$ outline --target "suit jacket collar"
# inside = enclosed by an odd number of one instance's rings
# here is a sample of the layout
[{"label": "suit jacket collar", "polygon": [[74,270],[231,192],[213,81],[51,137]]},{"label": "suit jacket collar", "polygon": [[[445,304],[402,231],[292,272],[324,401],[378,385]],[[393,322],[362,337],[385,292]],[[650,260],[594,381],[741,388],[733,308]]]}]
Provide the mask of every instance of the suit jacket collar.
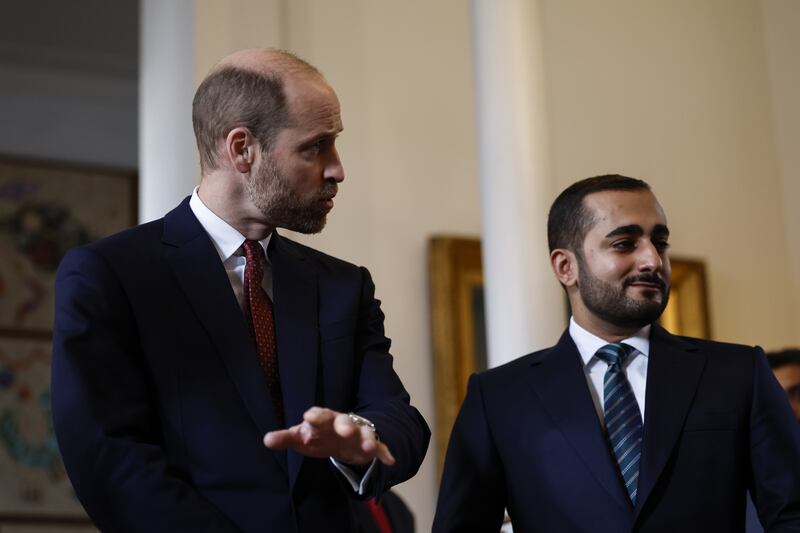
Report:
[{"label": "suit jacket collar", "polygon": [[682,337],[674,336],[655,323],[651,333],[651,344],[647,375],[645,410],[646,414],[643,437],[643,447],[635,517],[639,516],[663,471],[668,460],[681,435],[686,417],[694,399],[706,361],[705,355],[698,351],[696,346]]},{"label": "suit jacket collar", "polygon": [[244,316],[232,290],[225,270],[216,249],[189,207],[187,199],[165,217],[162,241],[172,247],[166,251],[166,258],[174,272],[175,278],[212,341],[256,426],[262,435],[271,430],[279,428],[258,360],[256,349]]},{"label": "suit jacket collar", "polygon": [[[177,281],[212,341],[257,428],[262,435],[279,427],[260,365],[253,340],[216,249],[189,207],[189,198],[165,216],[162,242],[170,247],[166,253],[167,260],[174,272]],[[317,276],[300,251],[274,232],[269,251],[273,272],[273,291],[276,338],[285,417],[289,425],[301,423],[304,410],[316,403],[318,335]],[[288,473],[291,485],[295,483],[303,457],[290,450],[288,454]],[[284,464],[283,453],[276,453],[280,463]]]},{"label": "suit jacket collar", "polygon": [[[318,318],[319,311],[317,274],[298,247],[274,232],[271,240],[269,253],[273,276],[273,294],[280,377],[282,389],[286,421],[289,426],[301,423],[304,411],[319,402],[317,397],[319,334]],[[303,461],[303,456],[290,450],[288,455],[290,482],[294,484]]]},{"label": "suit jacket collar", "polygon": [[[531,363],[531,390],[583,462],[587,470],[626,512],[631,512],[631,505],[620,476],[616,463],[596,414],[578,350],[566,330],[556,345],[535,355]],[[686,340],[672,335],[658,325],[652,324],[645,405],[646,418],[644,426],[643,444],[637,504],[634,510],[634,519],[639,516],[663,471],[668,459],[680,436],[684,422],[694,397],[705,363],[705,357],[697,351],[697,347]]]},{"label": "suit jacket collar", "polygon": [[623,512],[631,513],[631,504],[621,479],[617,465],[612,456],[591,398],[579,353],[567,330],[553,348],[539,353],[532,361],[530,372],[531,390],[560,431],[582,461],[587,471],[594,477]]}]

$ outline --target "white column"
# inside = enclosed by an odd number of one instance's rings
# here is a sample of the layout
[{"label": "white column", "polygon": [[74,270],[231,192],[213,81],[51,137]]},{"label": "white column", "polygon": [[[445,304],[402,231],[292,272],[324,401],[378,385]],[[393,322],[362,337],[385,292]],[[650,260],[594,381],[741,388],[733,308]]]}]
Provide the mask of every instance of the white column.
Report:
[{"label": "white column", "polygon": [[481,191],[483,260],[484,270],[489,366],[496,366],[534,350],[552,345],[565,325],[564,297],[549,267],[546,233],[547,211],[555,193],[550,172],[540,6],[538,0],[471,0]]},{"label": "white column", "polygon": [[194,90],[194,0],[141,0],[140,84],[139,101],[139,158],[140,166],[139,189],[139,222],[146,222],[160,217],[177,205],[182,198],[189,194],[199,180],[199,165],[191,123],[191,106]]}]

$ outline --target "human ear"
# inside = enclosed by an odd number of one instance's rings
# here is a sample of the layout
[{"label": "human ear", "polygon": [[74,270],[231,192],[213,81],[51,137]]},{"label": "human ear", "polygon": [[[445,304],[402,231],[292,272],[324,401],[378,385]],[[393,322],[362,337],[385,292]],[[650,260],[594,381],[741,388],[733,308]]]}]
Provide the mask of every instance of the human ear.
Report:
[{"label": "human ear", "polygon": [[560,248],[553,250],[550,254],[550,259],[551,267],[559,282],[566,287],[574,286],[577,282],[578,276],[578,267],[575,254],[568,250]]},{"label": "human ear", "polygon": [[225,140],[225,152],[228,159],[237,172],[244,174],[250,173],[256,154],[256,144],[250,131],[244,127],[238,127],[231,130],[228,134]]}]

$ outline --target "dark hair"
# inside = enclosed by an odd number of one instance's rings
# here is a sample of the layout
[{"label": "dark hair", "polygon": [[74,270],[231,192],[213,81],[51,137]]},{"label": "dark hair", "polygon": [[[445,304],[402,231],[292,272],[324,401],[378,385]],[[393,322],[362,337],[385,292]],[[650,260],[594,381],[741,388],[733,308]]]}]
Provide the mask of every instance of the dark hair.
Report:
[{"label": "dark hair", "polygon": [[590,194],[603,191],[618,190],[629,191],[650,190],[650,186],[642,180],[614,174],[587,178],[574,183],[560,193],[551,206],[548,217],[547,230],[549,248],[551,252],[555,249],[560,248],[567,249],[580,254],[582,244],[586,234],[594,221],[593,214],[583,205],[583,199]]},{"label": "dark hair", "polygon": [[772,352],[767,354],[767,359],[771,368],[774,369],[784,366],[794,364],[800,364],[800,349],[796,348],[790,348],[777,352]]}]

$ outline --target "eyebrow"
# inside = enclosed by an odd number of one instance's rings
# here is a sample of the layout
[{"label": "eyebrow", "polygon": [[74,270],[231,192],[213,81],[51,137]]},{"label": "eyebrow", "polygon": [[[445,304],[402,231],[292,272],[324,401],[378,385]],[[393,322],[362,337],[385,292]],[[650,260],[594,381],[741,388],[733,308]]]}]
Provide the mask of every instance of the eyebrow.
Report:
[{"label": "eyebrow", "polygon": [[[627,235],[640,236],[644,234],[643,228],[637,224],[630,224],[632,225],[621,226],[616,228],[607,234],[605,238],[609,238],[621,235]],[[658,236],[669,236],[670,233],[668,227],[662,224],[658,224],[654,226],[652,234]]]},{"label": "eyebrow", "polygon": [[300,142],[300,146],[309,146],[317,143],[318,142],[325,141],[338,138],[343,130],[339,129],[315,134]]}]

